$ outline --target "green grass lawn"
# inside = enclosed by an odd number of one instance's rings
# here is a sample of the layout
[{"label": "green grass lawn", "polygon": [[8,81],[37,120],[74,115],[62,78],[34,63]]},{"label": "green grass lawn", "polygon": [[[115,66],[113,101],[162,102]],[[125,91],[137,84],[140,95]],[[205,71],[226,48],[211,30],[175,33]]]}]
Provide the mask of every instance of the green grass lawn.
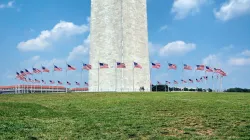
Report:
[{"label": "green grass lawn", "polygon": [[0,95],[0,139],[116,139],[114,140],[123,139],[250,139],[250,94],[232,93],[97,93],[73,93],[69,94],[35,94],[13,95]]}]

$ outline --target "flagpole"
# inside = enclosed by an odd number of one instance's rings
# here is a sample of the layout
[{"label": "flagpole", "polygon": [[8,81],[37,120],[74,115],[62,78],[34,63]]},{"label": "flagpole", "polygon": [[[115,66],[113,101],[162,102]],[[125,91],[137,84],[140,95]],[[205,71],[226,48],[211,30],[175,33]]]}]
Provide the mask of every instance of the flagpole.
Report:
[{"label": "flagpole", "polygon": [[174,82],[173,91],[175,91],[175,80]]},{"label": "flagpole", "polygon": [[[167,70],[167,75],[169,78],[168,72],[169,74],[169,67]],[[166,62],[168,67],[168,61],[165,61],[165,64]],[[169,84],[168,86],[168,93],[169,91]],[[168,80],[169,82],[170,77]]]},{"label": "flagpole", "polygon": [[20,79],[18,82],[18,93],[20,93]]},{"label": "flagpole", "polygon": [[[198,92],[198,81],[196,76],[196,92]],[[197,64],[194,70],[195,75],[196,74],[197,68]]]},{"label": "flagpole", "polygon": [[[150,83],[152,83],[152,66],[150,69]],[[154,85],[150,84],[150,87],[151,89],[150,89],[152,93],[152,87]]]},{"label": "flagpole", "polygon": [[166,91],[166,80],[165,82],[165,93]]},{"label": "flagpole", "polygon": [[18,83],[17,81],[17,93],[19,93],[19,91],[20,79],[19,81],[17,76]]},{"label": "flagpole", "polygon": [[41,94],[42,92],[42,83],[43,85],[42,79],[43,81],[42,70],[41,72]]},{"label": "flagpole", "polygon": [[168,85],[168,92],[170,92],[169,83]]},{"label": "flagpole", "polygon": [[158,82],[156,85],[156,92],[159,90],[157,89],[158,87]]},{"label": "flagpole", "polygon": [[222,76],[220,76],[220,92],[222,92]]},{"label": "flagpole", "polygon": [[133,62],[132,68],[133,66],[133,92],[135,92],[134,85],[134,71],[135,67]]},{"label": "flagpole", "polygon": [[217,92],[219,92],[220,88],[220,81],[219,74],[217,74]]},{"label": "flagpole", "polygon": [[31,83],[32,81],[31,86],[31,93],[33,93],[33,89],[32,88],[34,84],[33,78],[34,79],[33,75],[32,73],[32,78]]},{"label": "flagpole", "polygon": [[222,76],[220,76],[220,92],[222,92]]},{"label": "flagpole", "polygon": [[[82,78],[83,72],[83,68],[81,70],[81,74],[80,81],[82,84]],[[83,63],[83,62],[82,61],[82,63]]]},{"label": "flagpole", "polygon": [[[53,94],[54,90],[54,86],[53,81],[51,82],[52,86],[52,90],[51,90]],[[52,71],[52,78],[54,79],[54,68]],[[54,64],[53,63],[53,65],[54,65]],[[54,81],[54,82],[55,82],[56,81]]]},{"label": "flagpole", "polygon": [[221,83],[222,93],[223,91],[223,79],[224,77],[222,75]]},{"label": "flagpole", "polygon": [[[185,80],[184,79],[184,69],[183,67],[182,69],[181,80]],[[183,89],[180,90],[183,91],[184,91],[184,84],[185,84],[184,81],[182,82],[183,88]],[[182,67],[184,66],[182,61]]]},{"label": "flagpole", "polygon": [[99,75],[100,71],[100,62],[98,60],[98,93],[99,91],[99,87],[100,89],[99,84],[99,79],[100,73]]},{"label": "flagpole", "polygon": [[[66,60],[66,82],[68,82],[67,78],[68,80],[67,75],[67,70],[68,72],[67,65],[68,65]],[[66,94],[67,92],[67,87],[68,83],[66,83]]]},{"label": "flagpole", "polygon": [[[67,78],[68,80],[67,75],[67,68],[66,70],[66,82],[68,82],[68,81]],[[68,90],[67,86],[68,87],[66,83],[66,94],[67,92],[67,88]]]},{"label": "flagpole", "polygon": [[214,71],[212,74],[212,92],[214,92]]},{"label": "flagpole", "polygon": [[207,73],[205,69],[205,87],[207,92],[208,87],[207,86],[207,82],[208,78],[207,77]]},{"label": "flagpole", "polygon": [[115,65],[115,90],[117,93],[117,64],[116,60],[114,60],[115,64],[114,67]]},{"label": "flagpole", "polygon": [[22,84],[23,84],[21,80],[20,82],[20,93],[23,94]]},{"label": "flagpole", "polygon": [[[24,93],[23,88],[23,80],[21,80],[20,83],[21,83],[20,88],[21,91],[19,91],[23,94]],[[19,72],[20,72],[20,71],[19,70]]]}]

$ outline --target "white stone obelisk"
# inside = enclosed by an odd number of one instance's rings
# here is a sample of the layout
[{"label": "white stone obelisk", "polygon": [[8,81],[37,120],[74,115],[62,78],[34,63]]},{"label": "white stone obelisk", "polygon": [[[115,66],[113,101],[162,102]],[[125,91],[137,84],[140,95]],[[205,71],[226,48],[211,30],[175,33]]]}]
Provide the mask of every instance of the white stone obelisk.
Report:
[{"label": "white stone obelisk", "polygon": [[[90,63],[92,66],[92,70],[89,71],[89,91],[112,91],[139,91],[140,87],[144,87],[146,91],[150,91],[150,77],[148,43],[147,15],[146,10],[146,0],[91,0],[90,40]],[[119,62],[127,64],[125,69],[115,69],[116,66],[114,62]],[[99,66],[98,62],[105,63],[109,65],[109,69],[99,69],[98,71]],[[134,69],[134,75],[133,72],[133,63],[136,62],[142,66],[142,69]]]}]

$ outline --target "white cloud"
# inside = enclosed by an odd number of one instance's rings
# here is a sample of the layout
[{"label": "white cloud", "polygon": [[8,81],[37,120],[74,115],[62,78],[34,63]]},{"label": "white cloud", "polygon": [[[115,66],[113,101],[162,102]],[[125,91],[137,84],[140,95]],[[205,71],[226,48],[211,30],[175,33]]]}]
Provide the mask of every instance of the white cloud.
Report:
[{"label": "white cloud", "polygon": [[71,61],[76,59],[78,58],[82,59],[83,55],[87,54],[89,51],[90,36],[89,36],[84,40],[82,45],[78,45],[77,47],[73,48],[73,49],[69,54],[69,55],[67,59],[67,61]]},{"label": "white cloud", "polygon": [[221,59],[220,59],[219,55],[213,54],[211,54],[209,55],[202,60],[202,64],[207,65],[213,67],[220,68],[222,65]]},{"label": "white cloud", "polygon": [[80,45],[74,48],[73,49],[69,54],[68,59],[66,60],[70,61],[74,60],[78,57],[80,57],[87,53],[89,49],[86,47],[82,45]]},{"label": "white cloud", "polygon": [[39,36],[33,39],[21,42],[17,45],[17,48],[22,51],[42,51],[46,49],[51,46],[52,46],[52,42],[57,41],[64,37],[69,37],[75,35],[82,34],[88,31],[89,29],[88,25],[76,25],[73,23],[71,22],[61,21],[52,28],[54,29],[49,30],[45,30],[41,32]]},{"label": "white cloud", "polygon": [[237,70],[231,66],[227,63],[226,62],[228,58],[226,57],[225,57],[224,53],[219,53],[217,54],[211,54],[206,57],[202,60],[202,64],[207,65],[213,68],[219,68],[226,72],[228,76],[229,75],[232,73],[233,73],[234,70]]},{"label": "white cloud", "polygon": [[201,6],[205,4],[205,3],[209,1],[207,0],[175,0],[173,4],[171,12],[175,14],[175,18],[178,19],[182,19],[186,17],[190,14],[194,14],[198,12],[199,12]]},{"label": "white cloud", "polygon": [[160,27],[159,31],[163,31],[168,29],[168,26],[166,25],[162,25],[164,26]]},{"label": "white cloud", "polygon": [[230,58],[228,62],[229,62],[230,65],[240,66],[249,65],[250,63],[250,58]]},{"label": "white cloud", "polygon": [[250,50],[246,50],[242,52],[242,55],[249,56],[250,56]]},{"label": "white cloud", "polygon": [[6,4],[0,4],[0,9],[7,8],[12,8],[14,3],[14,1],[10,1]]},{"label": "white cloud", "polygon": [[40,56],[33,56],[31,59],[31,61],[36,61],[40,59]]},{"label": "white cloud", "polygon": [[218,11],[216,9],[214,12],[216,18],[223,21],[227,21],[234,18],[247,14],[250,14],[250,0],[229,0],[223,4]]},{"label": "white cloud", "polygon": [[182,55],[187,53],[196,49],[196,44],[190,43],[186,43],[182,41],[177,41],[169,43],[167,45],[160,49],[160,53],[159,51],[160,56],[164,56],[177,55]]}]

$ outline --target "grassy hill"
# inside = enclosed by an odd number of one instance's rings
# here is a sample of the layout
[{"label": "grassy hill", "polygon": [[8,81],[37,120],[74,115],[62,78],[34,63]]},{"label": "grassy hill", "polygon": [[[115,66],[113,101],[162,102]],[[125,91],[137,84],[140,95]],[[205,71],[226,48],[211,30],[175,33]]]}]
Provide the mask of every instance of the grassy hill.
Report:
[{"label": "grassy hill", "polygon": [[250,139],[250,94],[232,93],[228,94],[222,93],[72,93],[70,94],[35,94],[13,95],[0,95],[0,139],[117,139],[180,139],[229,139]]}]

